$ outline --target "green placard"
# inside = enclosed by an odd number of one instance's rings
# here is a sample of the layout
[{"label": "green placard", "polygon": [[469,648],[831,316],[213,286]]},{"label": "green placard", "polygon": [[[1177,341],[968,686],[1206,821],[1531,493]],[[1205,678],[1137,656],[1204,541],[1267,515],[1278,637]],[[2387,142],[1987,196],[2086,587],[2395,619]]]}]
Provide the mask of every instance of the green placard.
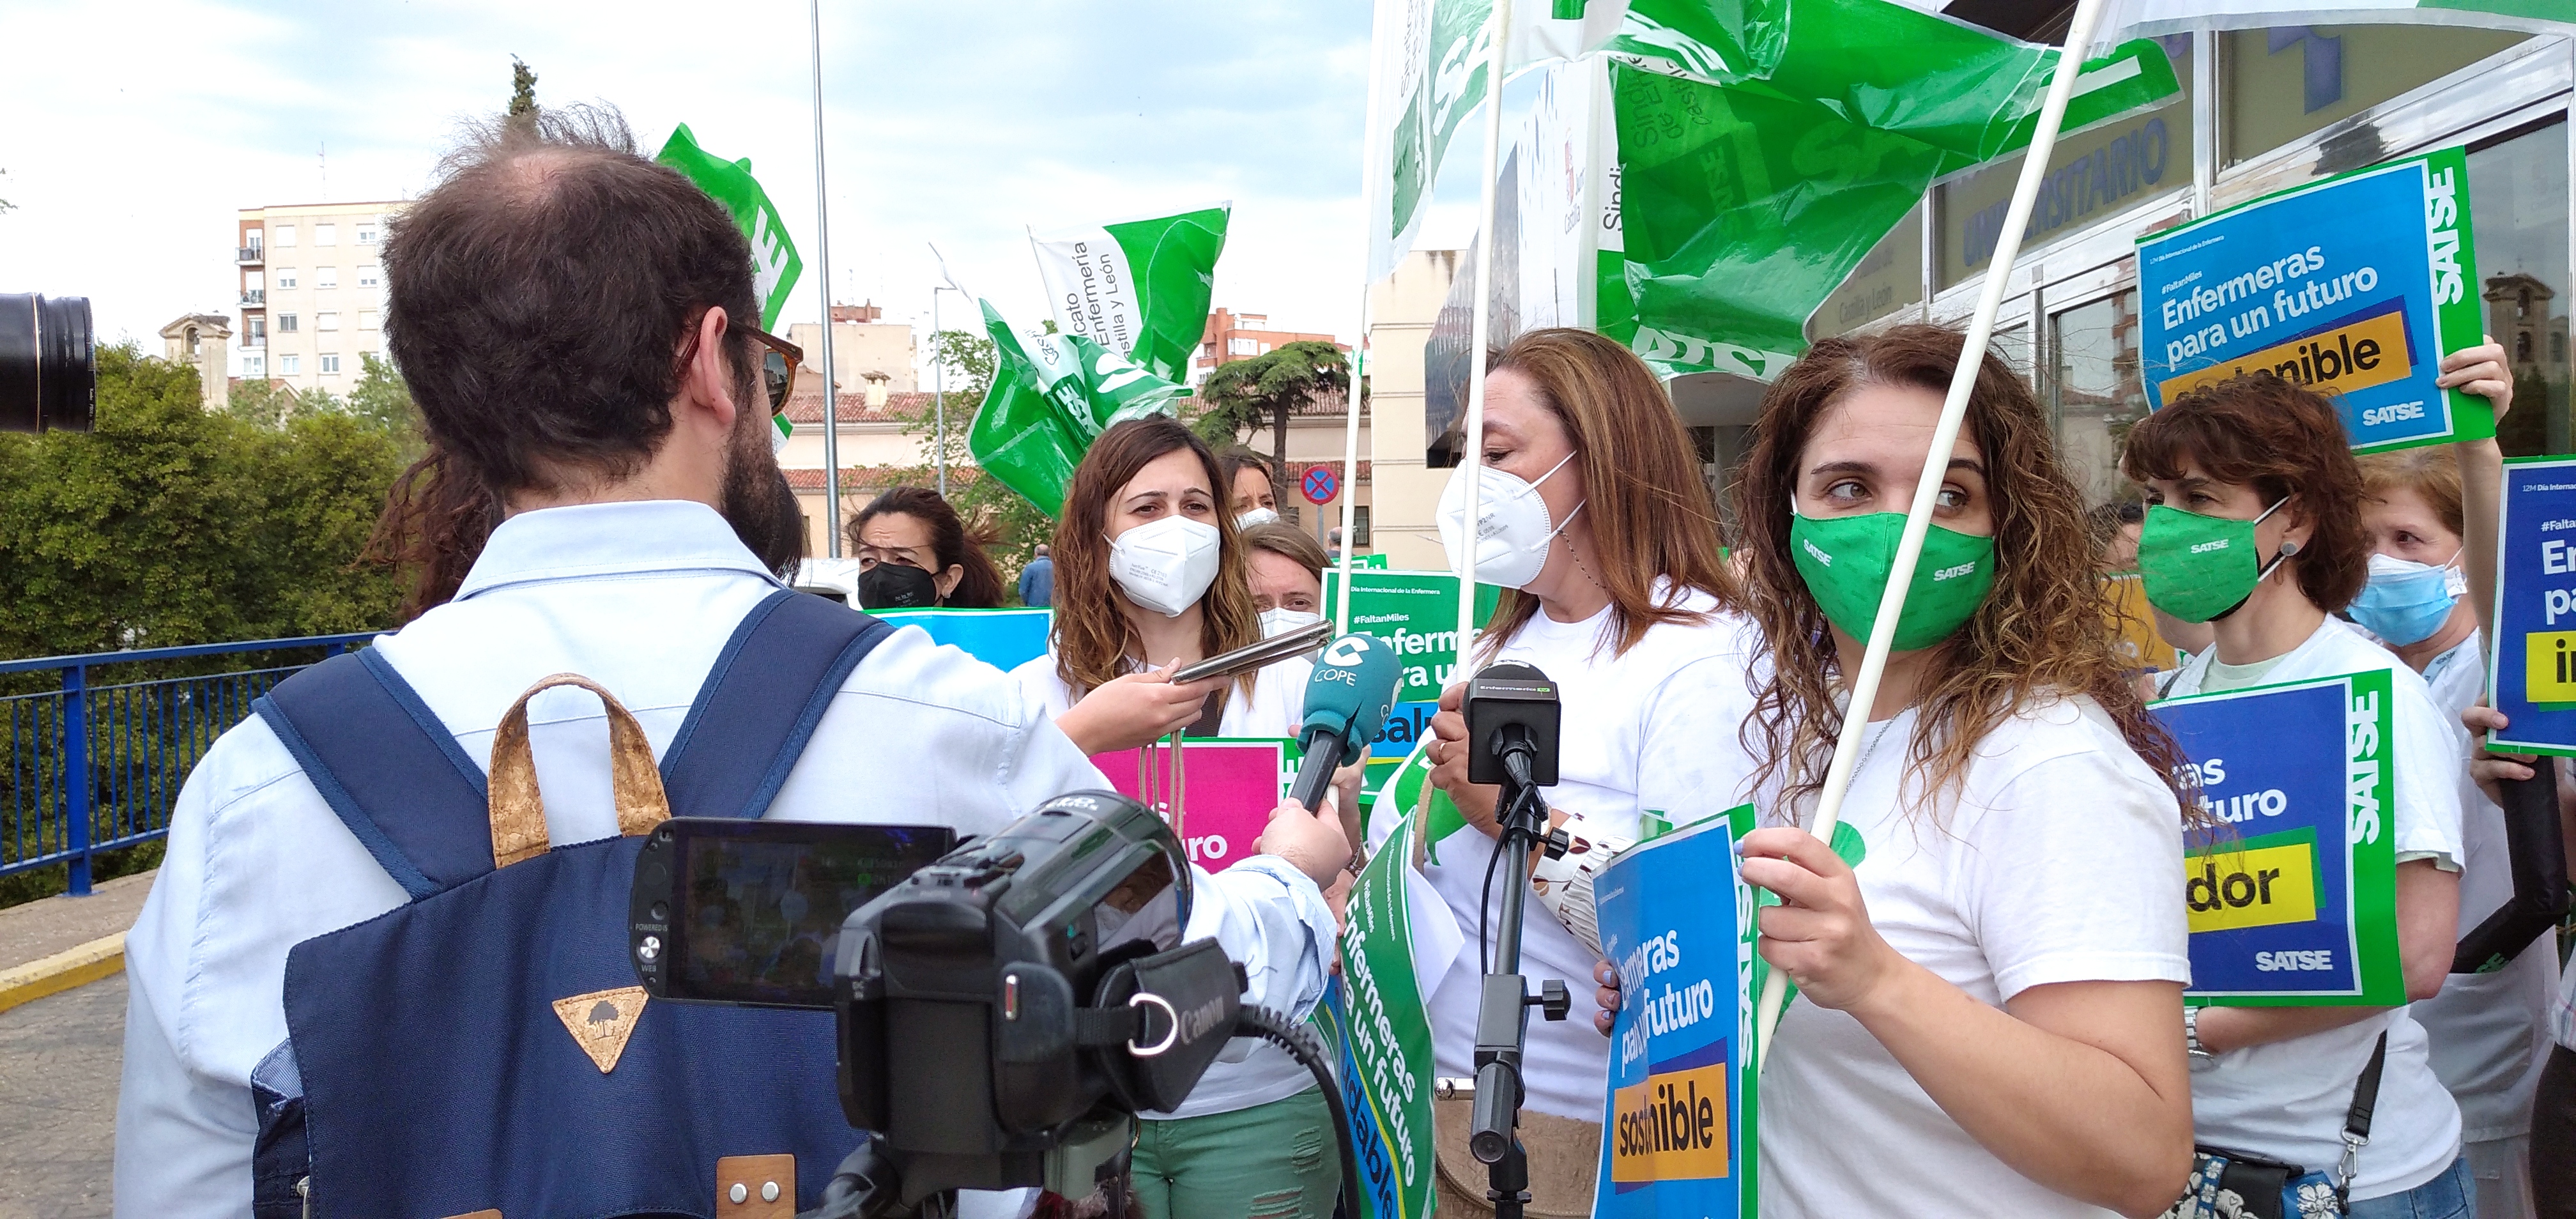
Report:
[{"label": "green placard", "polygon": [[1430,1214],[1436,1166],[1431,1093],[1434,1065],[1430,1026],[1413,955],[1412,909],[1404,875],[1409,854],[1402,847],[1410,828],[1401,825],[1363,871],[1348,895],[1346,925],[1341,938],[1342,975],[1330,1000],[1317,1008],[1314,1020],[1339,1058],[1341,1086],[1359,1144],[1356,1168],[1361,1184],[1360,1212],[1364,1219],[1413,1219]]}]

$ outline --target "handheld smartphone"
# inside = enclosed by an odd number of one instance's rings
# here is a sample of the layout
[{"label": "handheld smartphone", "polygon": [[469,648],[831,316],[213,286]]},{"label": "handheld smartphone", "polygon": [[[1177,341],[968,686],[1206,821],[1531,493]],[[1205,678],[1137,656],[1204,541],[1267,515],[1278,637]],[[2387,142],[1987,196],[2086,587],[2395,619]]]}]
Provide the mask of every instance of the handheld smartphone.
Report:
[{"label": "handheld smartphone", "polygon": [[955,833],[946,827],[673,817],[655,828],[639,853],[630,903],[630,959],[643,986],[654,998],[800,1008],[830,1008],[837,942],[848,915],[954,849]]},{"label": "handheld smartphone", "polygon": [[1183,684],[1213,678],[1234,676],[1322,646],[1334,637],[1333,623],[1326,619],[1181,668],[1170,677],[1171,682]]}]

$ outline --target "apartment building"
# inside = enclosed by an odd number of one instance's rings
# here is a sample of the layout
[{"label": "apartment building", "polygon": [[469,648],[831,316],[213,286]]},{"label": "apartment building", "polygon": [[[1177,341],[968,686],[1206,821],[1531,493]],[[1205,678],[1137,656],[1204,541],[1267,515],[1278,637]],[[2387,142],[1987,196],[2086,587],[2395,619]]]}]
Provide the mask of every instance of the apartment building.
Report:
[{"label": "apartment building", "polygon": [[386,222],[408,205],[401,201],[287,205],[243,209],[237,214],[240,322],[233,335],[238,377],[277,381],[300,393],[316,389],[345,395],[363,373],[362,355],[383,355],[381,324],[384,295],[380,255]]},{"label": "apartment building", "polygon": [[1336,342],[1335,336],[1328,334],[1268,330],[1267,314],[1239,314],[1219,306],[1212,311],[1206,323],[1202,341],[1194,353],[1189,381],[1194,386],[1204,383],[1208,375],[1221,365],[1266,354],[1275,348],[1296,341]]}]

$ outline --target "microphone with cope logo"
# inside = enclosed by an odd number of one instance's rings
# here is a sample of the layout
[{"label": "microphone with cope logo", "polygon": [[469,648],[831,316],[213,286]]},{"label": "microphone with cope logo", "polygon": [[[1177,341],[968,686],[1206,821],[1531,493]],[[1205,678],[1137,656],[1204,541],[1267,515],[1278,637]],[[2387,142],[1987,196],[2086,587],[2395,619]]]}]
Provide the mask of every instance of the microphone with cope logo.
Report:
[{"label": "microphone with cope logo", "polygon": [[1353,634],[1336,639],[1324,649],[1309,678],[1299,739],[1303,757],[1289,794],[1295,802],[1318,812],[1335,771],[1349,759],[1363,756],[1391,712],[1401,667],[1391,648],[1373,635]]}]

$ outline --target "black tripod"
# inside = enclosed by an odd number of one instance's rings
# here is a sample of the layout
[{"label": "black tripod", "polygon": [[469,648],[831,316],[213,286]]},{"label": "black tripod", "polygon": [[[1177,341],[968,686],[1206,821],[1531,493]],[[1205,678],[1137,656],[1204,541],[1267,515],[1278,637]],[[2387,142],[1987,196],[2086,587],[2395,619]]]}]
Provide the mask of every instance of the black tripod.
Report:
[{"label": "black tripod", "polygon": [[1495,866],[1507,868],[1492,960],[1482,980],[1474,1062],[1477,1070],[1470,1139],[1471,1154],[1489,1166],[1488,1200],[1498,1219],[1520,1219],[1530,1198],[1526,1150],[1517,1135],[1528,1007],[1541,1007],[1547,1020],[1562,1021],[1570,1010],[1570,997],[1562,980],[1546,980],[1539,996],[1530,996],[1520,969],[1522,929],[1534,848],[1562,855],[1564,843],[1549,836],[1541,784],[1555,781],[1557,708],[1554,686],[1533,667],[1508,661],[1480,672],[1466,694],[1472,781],[1502,783],[1497,812],[1500,834],[1487,870],[1489,888]]}]

